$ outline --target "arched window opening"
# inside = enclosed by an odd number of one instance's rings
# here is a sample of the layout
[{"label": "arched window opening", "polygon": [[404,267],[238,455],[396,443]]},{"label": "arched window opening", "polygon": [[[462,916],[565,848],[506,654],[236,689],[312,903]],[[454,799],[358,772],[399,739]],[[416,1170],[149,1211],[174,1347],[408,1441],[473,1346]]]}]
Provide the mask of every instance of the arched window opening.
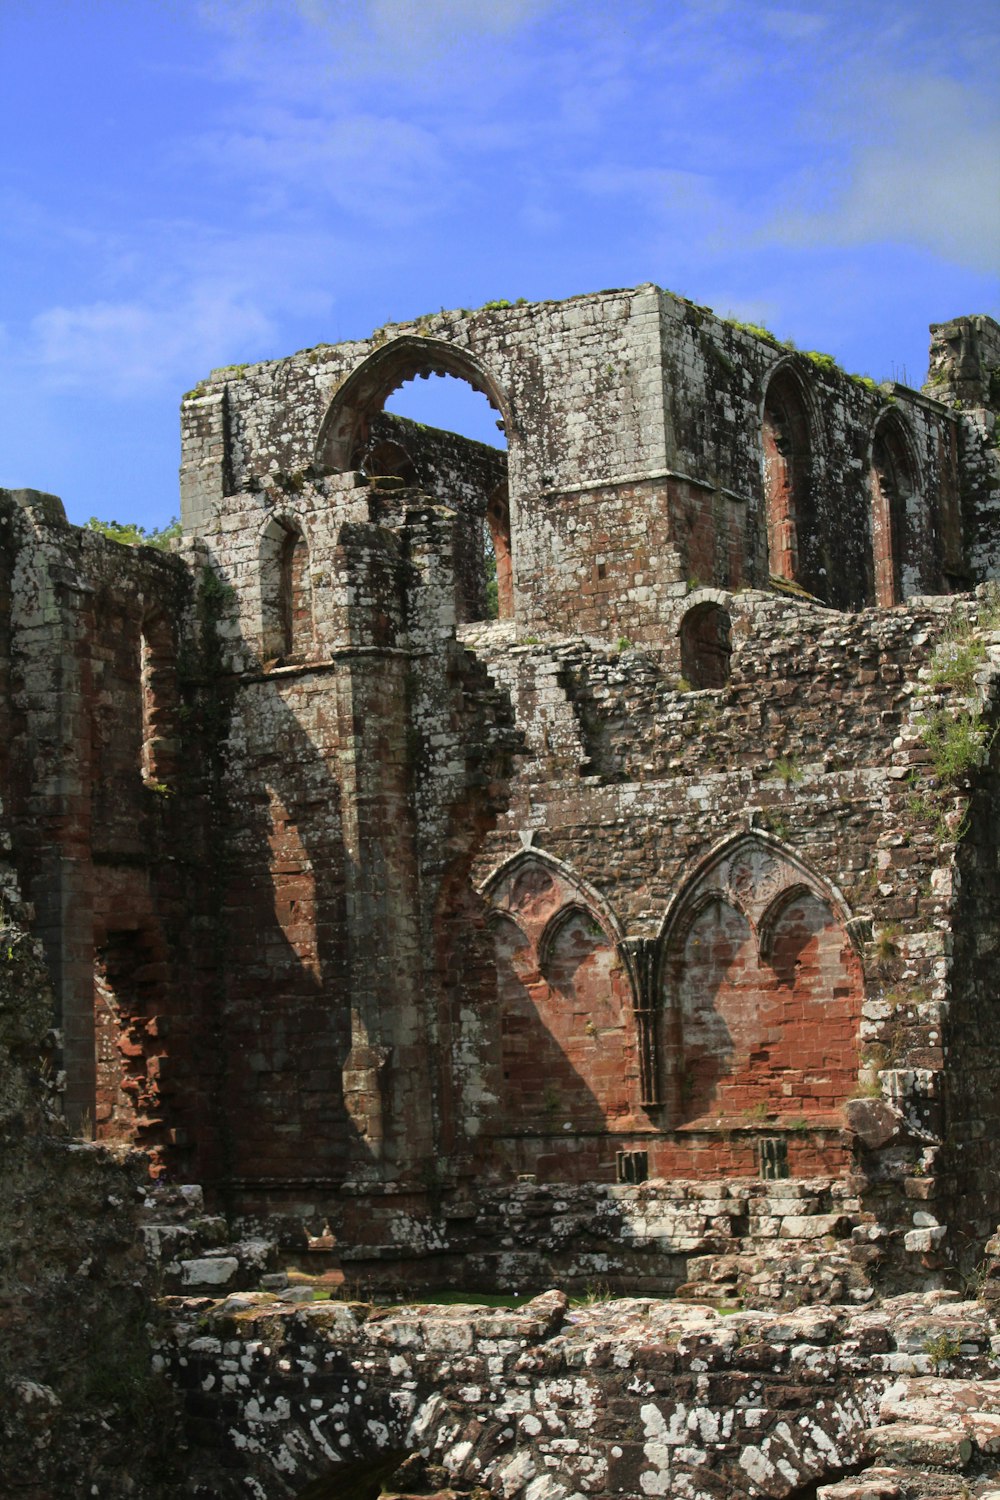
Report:
[{"label": "arched window opening", "polygon": [[143,779],[148,786],[169,786],[175,777],[179,766],[178,720],[179,698],[175,643],[171,624],[165,615],[157,613],[143,619],[140,640],[140,661],[142,724],[141,767]]},{"label": "arched window opening", "polygon": [[507,488],[505,484],[496,489],[490,497],[487,507],[484,531],[484,552],[486,568],[486,618],[508,619],[513,617],[514,607],[509,505]]},{"label": "arched window opening", "polygon": [[313,616],[308,544],[301,530],[290,521],[271,519],[262,536],[260,570],[262,618],[262,649],[265,660],[297,658],[307,655],[313,644]]},{"label": "arched window opening", "polygon": [[717,604],[707,602],[694,607],[685,614],[680,626],[681,668],[682,676],[694,689],[715,689],[723,687],[729,679],[731,652],[731,622],[728,612]]},{"label": "arched window opening", "polygon": [[888,607],[901,601],[904,595],[904,567],[910,548],[907,521],[908,502],[916,488],[912,462],[905,439],[896,421],[889,417],[878,425],[873,441],[870,476],[875,587],[875,601],[881,607]]},{"label": "arched window opening", "polygon": [[483,393],[476,390],[467,380],[448,373],[433,372],[429,370],[416,372],[412,378],[406,379],[385,399],[384,410],[388,413],[404,417],[447,434],[461,437],[488,447],[505,450],[507,446],[503,423]]},{"label": "arched window opening", "polygon": [[282,562],[282,576],[288,650],[291,655],[303,655],[312,644],[313,623],[308,548],[302,532],[290,532],[284,543]]},{"label": "arched window opening", "polygon": [[[327,469],[361,471],[370,477],[399,476],[406,484],[417,484],[439,504],[452,508],[462,518],[455,550],[457,608],[460,621],[490,618],[491,582],[496,579],[496,608],[501,617],[513,615],[513,574],[509,516],[506,506],[508,408],[505,394],[469,352],[431,337],[402,336],[374,351],[340,387],[324,419],[317,446],[318,461]],[[503,508],[490,516],[491,497],[503,490]]]},{"label": "arched window opening", "polygon": [[384,416],[406,419],[416,427],[415,440],[420,446],[420,468],[424,485],[438,502],[450,505],[468,517],[470,526],[458,549],[460,616],[465,620],[509,618],[513,615],[513,586],[506,476],[506,440],[496,415],[484,395],[463,380],[447,374],[408,380],[387,399]]},{"label": "arched window opening", "polygon": [[770,574],[802,585],[813,592],[817,592],[808,557],[815,544],[810,497],[810,454],[809,425],[804,401],[795,378],[787,371],[780,371],[769,383],[765,400],[762,429],[764,490],[766,507],[768,563]]}]

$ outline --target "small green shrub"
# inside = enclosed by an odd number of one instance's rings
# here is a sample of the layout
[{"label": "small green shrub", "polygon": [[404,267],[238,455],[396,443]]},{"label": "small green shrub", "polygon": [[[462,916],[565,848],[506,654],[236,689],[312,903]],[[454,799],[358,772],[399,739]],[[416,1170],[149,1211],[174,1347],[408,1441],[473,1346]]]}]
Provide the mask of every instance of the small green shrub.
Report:
[{"label": "small green shrub", "polygon": [[933,686],[949,687],[966,694],[972,691],[976,674],[986,659],[986,648],[984,643],[973,635],[971,626],[963,622],[944,637],[932,655],[930,663],[930,680]]},{"label": "small green shrub", "polygon": [[829,354],[812,350],[804,351],[805,357],[811,361],[816,367],[825,372],[838,371],[839,367],[835,357]]},{"label": "small green shrub", "polygon": [[987,586],[984,597],[977,612],[977,623],[982,629],[993,630],[1000,629],[1000,584],[993,580]]},{"label": "small green shrub", "polygon": [[748,1124],[761,1124],[767,1121],[769,1114],[769,1109],[767,1103],[761,1102],[743,1111],[743,1119]]},{"label": "small green shrub", "polygon": [[576,1307],[585,1307],[603,1303],[611,1300],[612,1293],[607,1283],[601,1282],[588,1284],[583,1293],[570,1299],[570,1305]]},{"label": "small green shrub", "polygon": [[758,338],[762,338],[774,343],[779,342],[773,332],[766,327],[752,322],[746,322],[730,317],[725,320],[730,326]]},{"label": "small green shrub", "polygon": [[127,546],[149,546],[161,550],[168,550],[173,540],[180,538],[182,533],[180,521],[175,516],[165,528],[156,528],[147,532],[143,526],[133,523],[121,523],[116,520],[104,521],[92,515],[86,523],[84,529],[95,532],[117,543]]},{"label": "small green shrub", "polygon": [[958,782],[985,763],[994,735],[976,711],[966,711],[957,715],[942,709],[923,722],[923,741],[929,752],[934,775],[941,781]]},{"label": "small green shrub", "polygon": [[923,1342],[923,1350],[930,1358],[935,1370],[939,1369],[942,1365],[958,1357],[961,1351],[960,1339],[955,1335],[944,1331],[934,1336],[928,1336]]},{"label": "small green shrub", "polygon": [[888,923],[881,929],[874,943],[876,959],[881,965],[899,958],[899,939],[902,931],[897,923]]},{"label": "small green shrub", "polygon": [[793,756],[781,756],[772,763],[771,773],[783,782],[786,787],[802,781],[804,773]]}]

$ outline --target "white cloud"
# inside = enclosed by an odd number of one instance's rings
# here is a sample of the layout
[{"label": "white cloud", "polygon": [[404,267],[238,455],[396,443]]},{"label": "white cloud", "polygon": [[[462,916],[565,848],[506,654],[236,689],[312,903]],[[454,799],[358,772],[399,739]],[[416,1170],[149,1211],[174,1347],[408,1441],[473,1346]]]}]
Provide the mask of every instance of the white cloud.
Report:
[{"label": "white cloud", "polygon": [[[364,221],[391,228],[437,210],[447,185],[448,171],[444,152],[431,132],[405,120],[365,112],[332,117],[299,115],[287,109],[271,108],[254,113],[255,129],[207,133],[186,145],[185,154],[212,164],[221,174],[237,174],[252,183],[255,196],[269,194],[302,202],[304,192]],[[272,196],[268,209],[279,206]]]},{"label": "white cloud", "polygon": [[[390,74],[418,82],[451,61],[472,43],[507,37],[554,6],[555,0],[291,0],[218,0],[202,6],[204,18],[223,30],[232,45],[225,65],[266,82],[268,70],[280,93],[296,71],[309,94],[320,75],[349,85]],[[451,74],[451,89],[461,91],[464,80],[460,69]]]},{"label": "white cloud", "polygon": [[939,77],[881,78],[867,82],[856,101],[864,123],[860,134],[856,122],[838,122],[852,149],[833,180],[812,169],[785,187],[786,205],[767,226],[764,236],[794,245],[834,244],[851,247],[881,241],[907,241],[980,271],[996,271],[1000,246],[1000,120],[985,99],[953,80]]},{"label": "white cloud", "polygon": [[[382,38],[420,44],[440,45],[453,42],[457,31],[468,30],[499,34],[513,30],[549,7],[549,0],[471,0],[382,0],[370,0],[369,11],[375,30]],[[336,0],[325,9],[338,9]],[[305,0],[304,9],[313,8],[309,0]]]},{"label": "white cloud", "polygon": [[175,302],[159,305],[136,302],[97,302],[73,307],[55,306],[34,316],[22,355],[41,372],[47,383],[55,387],[100,389],[113,396],[145,395],[154,390],[175,389],[179,373],[192,367],[205,369],[248,342],[263,343],[273,337],[273,325],[262,310],[225,292],[202,288]]},{"label": "white cloud", "polygon": [[763,29],[776,35],[783,41],[793,43],[813,40],[829,26],[829,19],[814,12],[777,8],[779,9],[762,10],[759,16],[759,22]]}]

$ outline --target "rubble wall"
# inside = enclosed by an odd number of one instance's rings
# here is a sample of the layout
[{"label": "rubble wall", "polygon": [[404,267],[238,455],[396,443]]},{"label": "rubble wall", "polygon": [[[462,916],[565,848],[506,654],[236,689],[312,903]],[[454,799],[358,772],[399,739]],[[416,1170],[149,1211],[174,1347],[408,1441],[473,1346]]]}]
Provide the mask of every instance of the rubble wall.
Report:
[{"label": "rubble wall", "polygon": [[[985,1493],[996,1483],[997,1386],[990,1355],[995,1327],[977,1303],[901,1297],[876,1309],[823,1308],[792,1314],[719,1313],[704,1307],[639,1299],[572,1307],[560,1292],[549,1292],[514,1311],[467,1306],[378,1309],[327,1302],[304,1306],[251,1295],[231,1297],[196,1319],[194,1308],[176,1304],[173,1336],[162,1343],[159,1359],[186,1393],[191,1432],[219,1466],[211,1495],[252,1492],[262,1500],[308,1492],[309,1484],[347,1485],[382,1462],[390,1493],[524,1496],[532,1500],[565,1500],[569,1495],[683,1495],[692,1500],[817,1494],[824,1500],[883,1494],[907,1498]],[[868,1470],[852,1483],[839,1477]]]}]

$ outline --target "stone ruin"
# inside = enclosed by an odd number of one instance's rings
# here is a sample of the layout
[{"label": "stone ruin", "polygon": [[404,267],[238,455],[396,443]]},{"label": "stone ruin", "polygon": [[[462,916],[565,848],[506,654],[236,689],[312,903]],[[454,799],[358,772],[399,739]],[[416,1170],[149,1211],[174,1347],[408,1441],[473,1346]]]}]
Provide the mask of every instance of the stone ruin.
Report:
[{"label": "stone ruin", "polygon": [[[282,1495],[379,1446],[436,1455],[445,1480],[536,1500],[583,1494],[814,1495],[816,1481],[863,1466],[862,1433],[905,1376],[918,1407],[950,1400],[926,1386],[952,1358],[985,1390],[993,1349],[987,1314],[955,1299],[980,1269],[1000,1215],[998,699],[1000,695],[1000,326],[982,316],[934,326],[927,386],[876,385],[650,285],[549,303],[440,314],[274,362],[216,371],[182,402],[182,541],[172,554],[128,547],[68,525],[59,500],[33,491],[0,492],[0,786],[5,890],[40,944],[53,989],[65,1113],[74,1129],[149,1160],[146,1247],[177,1291],[223,1297],[221,1335],[189,1325],[156,1357],[205,1424],[229,1429],[251,1482],[207,1493]],[[282,1334],[254,1286],[277,1260],[367,1294],[602,1292],[647,1300],[581,1316],[550,1295],[517,1313],[360,1321],[340,1304]],[[406,380],[443,373],[465,379],[493,405],[506,452],[388,415],[384,402]],[[787,1392],[838,1369],[838,1398],[796,1452],[751,1372],[794,1343]],[[565,1435],[593,1404],[571,1374],[611,1341],[636,1379],[604,1390],[619,1415],[589,1457]],[[983,1399],[935,1449],[907,1448],[911,1470],[959,1471],[1000,1447],[1000,1405]],[[301,1374],[328,1338],[346,1391],[368,1371],[363,1424],[330,1421],[337,1440],[308,1437],[329,1392]],[[693,1382],[721,1363],[744,1372],[707,1396],[692,1429]],[[551,1401],[536,1415],[516,1395],[536,1385],[524,1347],[535,1340]],[[493,1370],[504,1383],[499,1426],[480,1411]],[[742,1405],[771,1436],[754,1443],[725,1413]],[[891,1478],[857,1495],[935,1495]],[[676,1437],[657,1391],[687,1402]],[[513,1468],[498,1454],[525,1412]],[[287,1365],[294,1390],[263,1396]],[[732,1459],[714,1489],[712,1447]],[[688,1309],[670,1338],[656,1323]]]}]

